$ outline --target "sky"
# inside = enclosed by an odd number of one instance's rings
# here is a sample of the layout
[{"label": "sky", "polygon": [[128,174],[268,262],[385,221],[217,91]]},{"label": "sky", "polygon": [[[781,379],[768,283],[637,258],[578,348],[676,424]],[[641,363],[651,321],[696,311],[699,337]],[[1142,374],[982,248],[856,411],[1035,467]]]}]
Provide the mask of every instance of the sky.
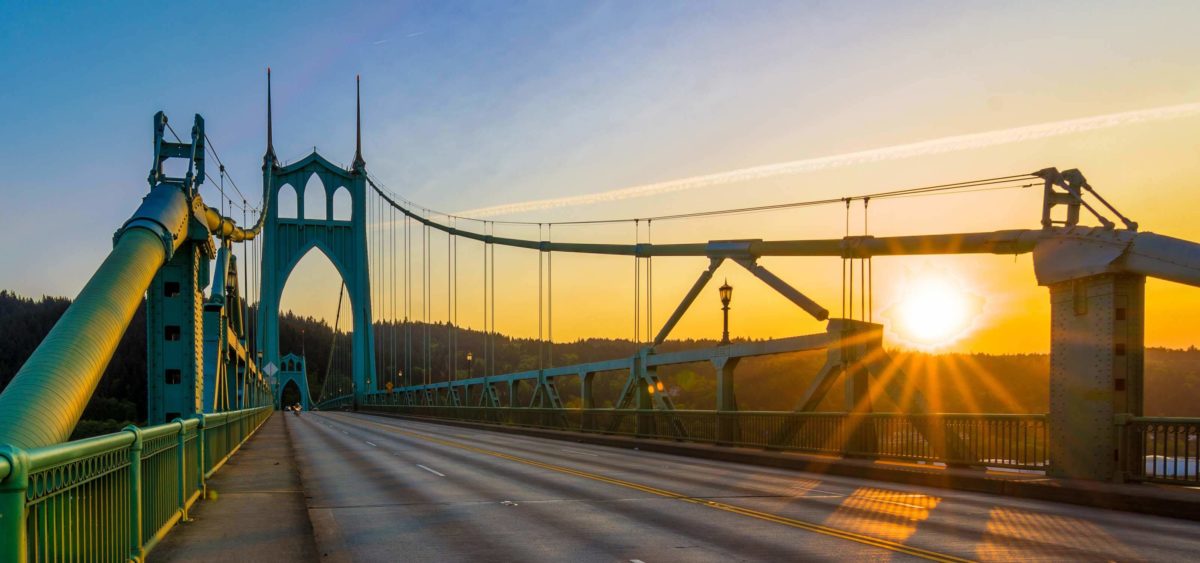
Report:
[{"label": "sky", "polygon": [[[501,2],[287,3],[216,2],[192,5],[64,3],[7,5],[0,23],[0,70],[9,79],[0,91],[0,287],[30,296],[76,294],[111,246],[111,236],[144,196],[151,157],[151,116],[161,108],[177,126],[199,112],[234,182],[253,206],[261,197],[261,159],[265,144],[264,69],[273,68],[275,149],[283,161],[296,161],[315,149],[335,162],[349,163],[354,153],[354,79],[362,75],[363,150],[369,171],[394,191],[433,209],[459,211],[583,195],[737,170],[1027,126],[1200,102],[1200,3],[1040,2],[979,3],[951,2],[662,2]],[[550,221],[646,216],[814,199],[1029,172],[1050,166],[1080,169],[1107,199],[1146,230],[1200,241],[1193,210],[1200,206],[1200,113],[1172,117],[939,153],[849,163],[614,201],[527,211],[498,218]],[[889,325],[889,345],[912,345],[898,329],[907,293],[929,276],[951,281],[973,305],[971,322],[940,349],[1005,353],[1047,351],[1049,342],[1048,291],[1036,285],[1029,256],[877,258],[872,276],[874,319]],[[553,338],[633,336],[632,260],[554,256]],[[868,231],[876,236],[1039,227],[1041,191],[1026,189],[872,203]],[[638,237],[658,243],[737,238],[837,238],[845,233],[846,212],[836,207],[656,224]],[[735,336],[756,338],[818,332],[822,327],[733,265],[716,274],[736,288],[730,325]],[[497,331],[527,336],[538,333],[537,254],[498,251]],[[1196,343],[1200,290],[1152,280],[1148,285],[1147,344],[1182,348]],[[339,283],[330,265],[316,253],[302,261],[284,293],[284,308],[332,319]],[[763,264],[839,315],[841,272],[838,259],[763,259]],[[704,260],[660,259],[654,261],[653,318],[660,324],[705,264]],[[479,328],[482,323],[479,248],[461,245],[459,323]],[[720,311],[712,288],[674,333],[682,337],[719,337]],[[632,241],[632,227],[555,227],[554,240]],[[434,257],[433,320],[446,319],[445,260]],[[376,302],[376,317],[392,315],[391,292]],[[537,237],[536,229],[502,228],[497,234]],[[850,228],[863,232],[862,209],[854,209]],[[215,202],[216,187],[206,183],[201,192]]]}]

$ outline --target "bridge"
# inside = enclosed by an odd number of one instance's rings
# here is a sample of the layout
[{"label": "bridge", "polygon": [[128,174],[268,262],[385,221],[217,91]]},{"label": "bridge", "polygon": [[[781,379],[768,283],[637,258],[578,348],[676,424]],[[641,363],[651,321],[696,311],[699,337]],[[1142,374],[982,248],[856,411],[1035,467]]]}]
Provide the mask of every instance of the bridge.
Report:
[{"label": "bridge", "polygon": [[[219,557],[459,560],[664,560],[909,558],[955,561],[982,559],[1184,559],[1199,552],[1200,419],[1144,417],[1145,281],[1149,277],[1200,286],[1200,244],[1140,230],[1076,170],[1045,169],[1023,174],[791,204],[863,207],[881,199],[1029,185],[1043,190],[1040,224],[1030,229],[909,236],[850,234],[832,239],[652,241],[652,225],[681,216],[634,217],[632,241],[571,240],[553,236],[555,222],[522,224],[538,237],[497,236],[504,223],[432,211],[405,200],[368,171],[359,139],[351,165],[342,167],[316,152],[286,165],[275,155],[268,74],[267,145],[262,168],[262,198],[253,223],[233,217],[230,198],[209,206],[199,192],[214,164],[226,175],[198,114],[184,139],[161,111],[153,117],[153,153],[146,197],[113,237],[113,249],[56,325],[0,395],[0,561],[212,560]],[[1049,413],[991,414],[941,412],[884,346],[882,325],[874,322],[872,261],[877,257],[955,254],[1018,255],[1032,252],[1035,282],[1046,288],[1051,303]],[[566,255],[627,258],[633,279],[633,347],[615,357],[587,362],[555,362],[553,329],[554,291],[554,257]],[[670,336],[722,267],[740,269],[826,327],[823,332],[760,340],[724,339],[714,344],[683,345]],[[142,300],[147,306],[148,425],[81,440],[68,439]],[[280,303],[284,287],[302,257],[315,249],[329,258],[343,281],[327,365],[310,364],[304,350],[280,349]],[[524,366],[502,359],[509,340],[497,328],[496,262],[513,252],[537,259],[535,363]],[[824,354],[792,411],[741,410],[736,394],[738,364],[800,352]],[[843,302],[833,309],[804,293],[804,279],[786,279],[762,261],[831,256],[842,260]],[[665,320],[653,318],[654,263],[686,259],[707,261]],[[710,365],[717,398],[708,410],[677,409],[663,373],[682,365]],[[458,299],[469,291],[482,297],[483,329],[472,331],[457,323]],[[482,279],[461,285],[459,248],[475,246]],[[432,285],[445,282],[445,316],[433,310]],[[281,410],[295,401],[307,412],[293,417]],[[761,211],[747,208],[716,210],[707,215]],[[827,407],[841,386],[841,408]],[[717,288],[728,309],[730,289]]]}]

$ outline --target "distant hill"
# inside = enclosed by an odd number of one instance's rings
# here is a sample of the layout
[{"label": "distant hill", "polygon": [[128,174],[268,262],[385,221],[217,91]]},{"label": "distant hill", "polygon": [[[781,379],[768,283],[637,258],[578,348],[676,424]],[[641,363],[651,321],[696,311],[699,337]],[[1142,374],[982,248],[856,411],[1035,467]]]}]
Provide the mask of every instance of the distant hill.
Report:
[{"label": "distant hill", "polygon": [[[987,354],[928,354],[893,350],[910,387],[920,388],[937,411],[946,412],[1047,412],[1049,356],[1042,354],[991,355]],[[79,433],[91,433],[146,419],[145,306],[139,308],[86,412]],[[824,361],[824,352],[808,352],[743,360],[737,369],[736,393],[741,410],[791,410]],[[1153,348],[1146,351],[1146,415],[1200,417],[1200,349],[1183,350]],[[0,390],[4,387],[69,305],[68,298],[46,297],[36,300],[0,290]],[[344,356],[349,347],[349,335],[340,332],[335,361],[329,362],[330,344],[335,336],[330,326],[319,320],[287,314],[280,316],[280,351],[304,353],[308,359],[310,388],[315,393],[322,388],[328,367],[343,375],[348,369]],[[715,404],[715,377],[711,365],[700,363],[664,368],[659,372],[679,409],[712,409]],[[562,365],[630,356],[636,348],[631,341],[617,339],[590,339],[542,346],[544,365]],[[497,336],[496,371],[501,373],[538,368],[538,341]],[[434,381],[445,380],[451,330],[447,325],[411,325],[419,343],[428,327]],[[483,374],[483,333],[461,329],[454,332],[460,359],[458,365],[459,377],[466,377],[465,352],[472,351],[476,358],[473,375]],[[601,373],[595,385],[598,406],[611,406],[625,380],[622,373]],[[378,324],[376,344],[382,359],[403,347],[391,334],[401,334],[402,328]],[[578,386],[571,379],[560,384],[560,391],[567,406],[579,406]],[[664,351],[712,346],[713,340],[669,341],[660,348]],[[841,385],[837,385],[820,409],[839,410],[842,400]],[[898,408],[888,398],[879,398],[875,410],[886,411]],[[422,364],[421,346],[414,346],[416,367]],[[523,390],[517,400],[528,400],[529,390]],[[381,370],[390,360],[380,360]]]}]

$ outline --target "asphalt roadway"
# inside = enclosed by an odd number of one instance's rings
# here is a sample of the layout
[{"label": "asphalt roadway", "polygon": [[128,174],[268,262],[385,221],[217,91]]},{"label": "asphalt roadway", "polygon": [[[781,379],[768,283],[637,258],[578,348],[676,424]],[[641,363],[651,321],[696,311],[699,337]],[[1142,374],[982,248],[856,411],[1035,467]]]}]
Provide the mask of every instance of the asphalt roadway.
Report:
[{"label": "asphalt roadway", "polygon": [[1044,561],[1185,561],[1200,558],[1200,523],[1007,497],[901,485],[591,445],[361,414],[312,412],[287,417],[319,553],[325,561],[616,561],[655,563],[668,561],[969,560]]}]

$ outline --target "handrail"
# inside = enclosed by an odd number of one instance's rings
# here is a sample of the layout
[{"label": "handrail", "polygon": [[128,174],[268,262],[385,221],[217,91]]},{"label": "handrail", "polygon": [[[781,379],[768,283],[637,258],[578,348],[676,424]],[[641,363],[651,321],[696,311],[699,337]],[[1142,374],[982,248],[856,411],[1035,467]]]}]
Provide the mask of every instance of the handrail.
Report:
[{"label": "handrail", "polygon": [[[82,560],[141,560],[178,521],[186,519],[188,509],[203,495],[206,480],[267,420],[274,408],[268,405],[218,414],[202,414],[197,417],[144,428],[130,427],[115,433],[25,450],[9,446],[0,447],[0,547],[0,563],[35,561]],[[30,521],[43,523],[37,526],[27,526]]]}]

